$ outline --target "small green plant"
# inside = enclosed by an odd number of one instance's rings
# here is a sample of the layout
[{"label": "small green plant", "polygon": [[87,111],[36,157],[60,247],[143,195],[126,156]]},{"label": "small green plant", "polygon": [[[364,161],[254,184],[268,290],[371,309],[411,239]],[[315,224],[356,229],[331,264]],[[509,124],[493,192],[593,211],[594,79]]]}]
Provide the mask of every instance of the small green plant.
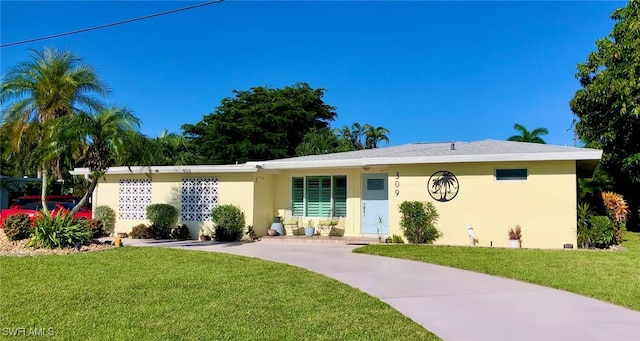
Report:
[{"label": "small green plant", "polygon": [[439,216],[435,207],[431,202],[406,201],[400,204],[399,208],[401,215],[400,227],[402,228],[404,236],[405,236],[409,243],[423,244],[424,243],[430,244],[442,235],[440,231],[434,226]]},{"label": "small green plant", "polygon": [[19,213],[17,214],[11,215],[5,218],[3,225],[5,234],[9,240],[14,241],[21,240],[29,238],[32,228],[32,223],[28,215],[23,213]]},{"label": "small green plant", "polygon": [[130,238],[139,239],[153,239],[154,235],[151,227],[145,224],[140,224],[133,227],[131,233],[130,231],[129,236]]},{"label": "small green plant", "polygon": [[110,207],[105,205],[95,207],[95,213],[94,218],[102,221],[103,228],[107,236],[111,235],[115,229],[115,221],[116,215],[114,210]]},{"label": "small green plant", "polygon": [[242,237],[245,224],[245,216],[242,210],[238,207],[234,205],[229,204],[227,205],[221,205],[214,208],[211,212],[212,220],[215,226],[215,239],[219,241],[239,241]]},{"label": "small green plant", "polygon": [[396,243],[400,244],[405,242],[404,241],[402,237],[398,235],[394,234],[393,233],[391,240],[392,243]]},{"label": "small green plant", "polygon": [[252,225],[249,225],[247,228],[247,232],[245,232],[245,236],[246,234],[250,239],[252,241],[260,240],[260,239],[255,232],[255,231]]},{"label": "small green plant", "polygon": [[171,238],[177,240],[186,240],[190,239],[190,232],[188,227],[184,224],[180,225],[171,230]]},{"label": "small green plant", "polygon": [[178,217],[178,210],[171,205],[160,203],[158,204],[154,204],[147,206],[147,217],[151,222],[151,228],[154,239],[166,239],[170,238],[171,231],[171,227],[176,224]]},{"label": "small green plant", "polygon": [[77,242],[84,246],[89,243],[91,239],[91,233],[85,221],[76,220],[65,212],[60,212],[53,217],[50,212],[44,213],[36,219],[32,234],[32,239],[27,243],[27,247],[50,248],[61,248],[75,246]]}]

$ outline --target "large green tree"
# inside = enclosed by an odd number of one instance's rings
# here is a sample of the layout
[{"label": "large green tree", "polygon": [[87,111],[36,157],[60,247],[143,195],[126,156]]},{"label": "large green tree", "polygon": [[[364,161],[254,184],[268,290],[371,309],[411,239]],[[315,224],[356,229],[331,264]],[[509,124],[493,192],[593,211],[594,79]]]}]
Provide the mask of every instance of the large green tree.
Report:
[{"label": "large green tree", "polygon": [[2,107],[2,118],[3,132],[9,136],[10,146],[14,153],[28,153],[29,157],[13,159],[20,162],[27,162],[29,166],[38,165],[42,179],[42,197],[44,202],[47,188],[48,174],[51,168],[56,177],[62,178],[62,159],[69,156],[64,154],[66,149],[52,148],[50,144],[57,140],[57,130],[52,128],[56,120],[75,113],[80,109],[95,110],[100,109],[102,104],[95,96],[105,96],[109,91],[107,86],[100,80],[92,67],[83,63],[77,56],[70,52],[53,49],[32,50],[31,59],[12,68],[3,78],[0,88],[0,103]]},{"label": "large green tree", "polygon": [[524,142],[544,144],[546,143],[540,136],[549,134],[547,128],[537,128],[531,131],[530,131],[524,126],[519,124],[515,124],[514,128],[519,134],[510,136],[507,140],[509,141]]},{"label": "large green tree", "polygon": [[197,157],[205,163],[216,164],[242,163],[248,161],[273,159],[296,156],[296,148],[302,141],[305,135],[313,128],[321,129],[329,126],[329,122],[333,121],[337,115],[333,106],[327,105],[323,100],[325,89],[313,89],[305,82],[282,88],[254,87],[247,91],[233,90],[234,97],[224,98],[213,114],[205,115],[201,121],[194,125],[185,123],[182,127]]},{"label": "large green tree", "polygon": [[615,10],[611,17],[615,22],[612,32],[606,37],[596,41],[596,50],[588,55],[586,62],[578,64],[577,76],[581,86],[570,103],[571,109],[579,119],[576,128],[579,138],[586,143],[588,147],[601,148],[603,152],[601,167],[613,178],[616,188],[628,201],[631,213],[627,225],[632,230],[640,231],[640,221],[638,213],[640,206],[640,0],[631,0],[625,7]]}]

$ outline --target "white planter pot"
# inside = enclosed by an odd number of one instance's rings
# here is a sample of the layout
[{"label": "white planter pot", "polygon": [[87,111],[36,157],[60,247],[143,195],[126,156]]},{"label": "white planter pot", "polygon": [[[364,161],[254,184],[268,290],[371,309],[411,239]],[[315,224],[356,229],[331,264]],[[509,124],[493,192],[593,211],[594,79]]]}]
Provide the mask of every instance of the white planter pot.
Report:
[{"label": "white planter pot", "polygon": [[519,240],[509,240],[509,244],[510,248],[520,248],[520,244]]},{"label": "white planter pot", "polygon": [[315,233],[315,228],[313,227],[306,227],[304,228],[305,232],[305,236],[308,237],[313,237]]}]

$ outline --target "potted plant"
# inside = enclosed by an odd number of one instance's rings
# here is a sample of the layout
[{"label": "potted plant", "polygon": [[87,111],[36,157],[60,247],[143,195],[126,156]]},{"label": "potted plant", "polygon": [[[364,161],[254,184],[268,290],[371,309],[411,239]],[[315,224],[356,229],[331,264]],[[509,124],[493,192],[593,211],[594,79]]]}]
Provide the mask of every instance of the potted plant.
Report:
[{"label": "potted plant", "polygon": [[[281,217],[277,211],[274,215],[273,222],[271,225],[270,230],[268,230],[268,232],[270,236],[274,236],[283,235],[284,233],[283,225],[281,222]],[[273,230],[276,232],[271,232],[271,230]]]},{"label": "potted plant", "polygon": [[515,228],[510,228],[508,232],[509,240],[509,246],[512,248],[519,248],[521,247],[521,243],[522,233],[520,225],[516,225]]},{"label": "potted plant", "polygon": [[310,237],[312,237],[315,233],[315,228],[313,224],[313,220],[309,220],[307,226],[306,225],[304,229],[305,231],[305,236]]},{"label": "potted plant", "polygon": [[280,212],[275,212],[274,215],[273,219],[273,223],[281,223],[281,217],[279,213]]},{"label": "potted plant", "polygon": [[204,227],[200,227],[200,231],[199,240],[202,241],[206,241],[211,240],[210,232],[208,228]]}]

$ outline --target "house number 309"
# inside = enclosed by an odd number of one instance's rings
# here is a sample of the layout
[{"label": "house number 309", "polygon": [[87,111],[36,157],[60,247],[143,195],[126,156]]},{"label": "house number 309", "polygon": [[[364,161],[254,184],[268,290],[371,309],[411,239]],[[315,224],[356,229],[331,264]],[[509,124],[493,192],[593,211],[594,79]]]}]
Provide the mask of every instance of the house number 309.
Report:
[{"label": "house number 309", "polygon": [[399,188],[400,184],[399,181],[400,175],[399,177],[399,172],[396,172],[395,188],[395,195],[398,196],[399,196]]}]

